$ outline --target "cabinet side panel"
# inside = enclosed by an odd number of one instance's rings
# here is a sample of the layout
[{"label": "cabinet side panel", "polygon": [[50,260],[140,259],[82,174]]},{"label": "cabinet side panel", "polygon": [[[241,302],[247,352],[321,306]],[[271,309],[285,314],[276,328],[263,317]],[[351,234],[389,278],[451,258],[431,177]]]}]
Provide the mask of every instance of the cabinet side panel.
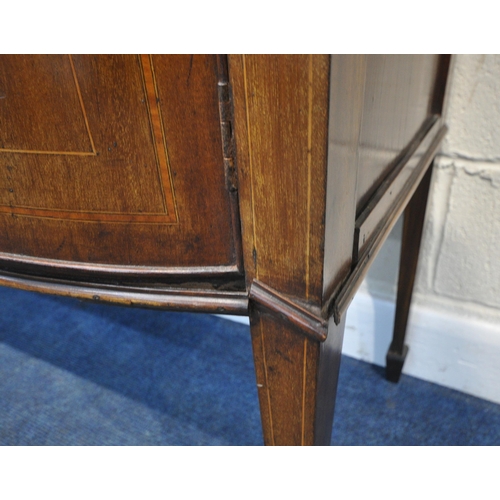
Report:
[{"label": "cabinet side panel", "polygon": [[341,56],[333,55],[331,61],[331,78],[329,112],[328,167],[325,240],[324,293],[327,298],[337,288],[348,275],[351,268],[355,218],[355,198],[357,175],[359,137],[362,123],[367,57],[357,55]]},{"label": "cabinet side panel", "polygon": [[442,66],[447,63],[439,55],[369,55],[367,61],[365,96],[363,110],[363,120],[360,137],[358,182],[357,189],[357,213],[361,211],[372,194],[394,165],[395,160],[402,150],[408,146],[424,122],[438,107],[438,101],[442,99]]}]

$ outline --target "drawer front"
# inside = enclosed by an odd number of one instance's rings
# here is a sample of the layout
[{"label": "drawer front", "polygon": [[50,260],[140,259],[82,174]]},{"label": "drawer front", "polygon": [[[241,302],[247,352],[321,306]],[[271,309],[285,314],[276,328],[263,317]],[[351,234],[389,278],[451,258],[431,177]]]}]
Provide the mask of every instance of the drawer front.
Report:
[{"label": "drawer front", "polygon": [[166,268],[215,267],[233,269],[239,258],[237,250],[240,236],[235,223],[235,203],[225,181],[218,94],[219,67],[216,56],[55,55],[41,56],[0,56],[0,253],[79,263],[91,269],[93,265],[138,266]]}]

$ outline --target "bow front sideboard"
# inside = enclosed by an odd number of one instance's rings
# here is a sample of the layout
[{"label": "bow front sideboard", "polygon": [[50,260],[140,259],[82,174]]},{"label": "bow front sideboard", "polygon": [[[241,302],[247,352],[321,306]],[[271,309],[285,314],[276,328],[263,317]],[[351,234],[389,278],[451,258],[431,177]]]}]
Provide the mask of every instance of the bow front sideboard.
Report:
[{"label": "bow front sideboard", "polygon": [[434,55],[391,56],[263,55],[6,55],[0,56],[0,285],[136,307],[249,315],[257,384],[265,443],[279,445],[329,444],[346,311],[351,299],[400,214],[405,213],[394,339],[388,353],[388,377],[398,380],[407,350],[404,341],[433,160],[446,129],[442,115],[451,57]]}]

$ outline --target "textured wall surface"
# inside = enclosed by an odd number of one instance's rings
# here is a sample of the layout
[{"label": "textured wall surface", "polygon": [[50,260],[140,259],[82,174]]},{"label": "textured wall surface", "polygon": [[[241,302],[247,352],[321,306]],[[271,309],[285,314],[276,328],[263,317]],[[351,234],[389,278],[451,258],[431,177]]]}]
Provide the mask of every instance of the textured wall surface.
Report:
[{"label": "textured wall surface", "polygon": [[[447,107],[448,133],[434,167],[415,291],[406,340],[410,349],[403,369],[404,373],[480,397],[500,404],[500,239],[500,56],[455,56]],[[396,285],[401,235],[401,221],[399,221],[382,249],[348,312],[343,353],[380,365],[385,365],[385,357],[392,333]]]},{"label": "textured wall surface", "polygon": [[[457,55],[455,57],[446,115],[449,130],[435,164],[424,233],[424,238],[415,291],[415,302],[437,309],[444,309],[498,323],[500,319],[500,55]],[[378,295],[393,295],[395,287],[394,261],[399,250],[400,227],[396,226],[367,281],[369,292]]]},{"label": "textured wall surface", "polygon": [[444,142],[443,153],[449,156],[494,162],[500,160],[500,55],[456,55],[452,83],[447,112],[447,120],[450,127],[450,132]]},{"label": "textured wall surface", "polygon": [[442,306],[455,308],[466,314],[488,317],[493,321],[500,317],[500,55],[457,55],[455,61],[447,109],[447,122],[450,129],[436,163],[427,220],[422,261],[417,284],[417,300],[435,303],[435,298],[443,298]]}]

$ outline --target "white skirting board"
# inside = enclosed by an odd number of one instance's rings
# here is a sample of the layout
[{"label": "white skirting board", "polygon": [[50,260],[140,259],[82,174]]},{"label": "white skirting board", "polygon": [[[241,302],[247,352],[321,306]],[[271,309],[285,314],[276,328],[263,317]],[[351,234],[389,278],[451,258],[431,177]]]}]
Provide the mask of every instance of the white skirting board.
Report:
[{"label": "white skirting board", "polygon": [[[409,352],[403,369],[403,373],[500,404],[500,325],[481,321],[474,318],[434,310],[418,305],[412,305],[406,341],[409,346]],[[343,354],[381,366],[385,366],[385,356],[391,339],[395,306],[393,302],[372,296],[360,289],[348,310],[343,347]],[[227,319],[231,319],[248,324],[248,318],[237,316],[221,316]]]}]

